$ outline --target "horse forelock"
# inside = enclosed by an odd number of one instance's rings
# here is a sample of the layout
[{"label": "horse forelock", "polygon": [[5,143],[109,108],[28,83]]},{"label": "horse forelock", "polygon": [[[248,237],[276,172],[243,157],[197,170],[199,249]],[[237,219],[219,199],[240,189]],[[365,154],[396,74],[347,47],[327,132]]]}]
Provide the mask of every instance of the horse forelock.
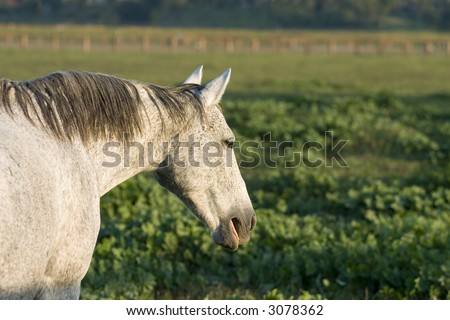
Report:
[{"label": "horse forelock", "polygon": [[140,95],[139,88],[144,89],[149,99],[157,108],[160,113],[165,111],[174,123],[188,122],[191,118],[193,109],[195,113],[203,114],[202,103],[195,93],[197,85],[184,85],[176,87],[164,87],[122,79],[109,75],[76,71],[65,71],[50,74],[44,77],[28,81],[20,81],[0,80],[0,111],[5,110],[12,118],[16,115],[15,105],[19,106],[20,110],[29,121],[36,125],[36,121],[44,126],[54,137],[70,140],[78,136],[85,144],[90,138],[123,139],[125,132],[129,138],[142,131],[144,121],[148,120],[143,114],[143,102],[145,98]]}]

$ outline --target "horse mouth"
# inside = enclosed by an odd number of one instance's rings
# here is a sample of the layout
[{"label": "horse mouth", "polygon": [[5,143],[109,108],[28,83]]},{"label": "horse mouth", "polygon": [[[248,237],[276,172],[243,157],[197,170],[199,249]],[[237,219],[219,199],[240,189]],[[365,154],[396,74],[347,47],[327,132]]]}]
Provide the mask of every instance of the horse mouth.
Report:
[{"label": "horse mouth", "polygon": [[230,221],[230,228],[233,234],[236,239],[236,241],[239,245],[240,237],[239,239],[238,228],[240,227],[240,223],[238,219],[236,218],[232,218]]},{"label": "horse mouth", "polygon": [[[233,251],[237,250],[240,244],[244,244],[248,242],[250,238],[250,232],[245,230],[245,228],[242,224],[238,218],[232,218],[228,223],[224,223],[220,224],[218,228],[212,233],[212,237],[215,242],[219,245],[224,247],[229,250]],[[252,223],[252,227],[255,225]]]}]

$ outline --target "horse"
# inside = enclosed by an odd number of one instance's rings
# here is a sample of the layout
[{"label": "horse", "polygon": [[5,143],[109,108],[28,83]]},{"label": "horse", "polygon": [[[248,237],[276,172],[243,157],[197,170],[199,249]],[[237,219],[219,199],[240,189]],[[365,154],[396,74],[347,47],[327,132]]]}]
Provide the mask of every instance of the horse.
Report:
[{"label": "horse", "polygon": [[237,164],[233,149],[235,138],[225,119],[219,103],[229,82],[231,69],[206,84],[201,85],[202,67],[198,67],[182,84],[175,86],[162,86],[124,79],[110,75],[80,71],[60,71],[29,81],[0,80],[0,299],[79,299],[81,281],[89,268],[100,227],[100,197],[116,186],[142,171],[151,171],[159,184],[177,196],[208,228],[214,242],[230,250],[248,242],[256,221],[255,212]]}]

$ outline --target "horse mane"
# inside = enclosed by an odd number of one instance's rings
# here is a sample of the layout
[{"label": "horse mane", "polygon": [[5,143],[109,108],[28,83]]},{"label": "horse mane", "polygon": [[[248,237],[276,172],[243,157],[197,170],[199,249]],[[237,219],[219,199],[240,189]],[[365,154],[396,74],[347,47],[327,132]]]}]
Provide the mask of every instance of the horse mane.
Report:
[{"label": "horse mane", "polygon": [[125,133],[131,138],[142,129],[143,102],[138,90],[138,84],[145,90],[149,98],[157,107],[159,112],[166,112],[173,121],[180,123],[187,122],[191,108],[197,113],[203,114],[202,103],[195,93],[198,86],[190,84],[173,87],[165,87],[148,84],[142,84],[135,81],[125,80],[109,75],[77,71],[60,71],[34,80],[22,81],[0,80],[0,111],[4,110],[13,118],[15,114],[13,105],[17,104],[26,118],[36,126],[36,118],[54,137],[71,140],[78,135],[85,144],[91,138],[107,138],[123,139]]}]

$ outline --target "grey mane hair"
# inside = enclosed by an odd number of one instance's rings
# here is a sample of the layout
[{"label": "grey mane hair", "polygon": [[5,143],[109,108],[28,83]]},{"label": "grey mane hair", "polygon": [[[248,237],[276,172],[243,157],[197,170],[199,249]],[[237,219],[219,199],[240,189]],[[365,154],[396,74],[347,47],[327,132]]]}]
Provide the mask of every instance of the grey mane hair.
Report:
[{"label": "grey mane hair", "polygon": [[128,138],[132,138],[142,130],[142,124],[145,119],[142,115],[142,108],[143,102],[138,90],[138,85],[142,85],[152,103],[156,105],[159,112],[166,112],[173,122],[181,125],[192,120],[192,109],[196,116],[203,118],[204,111],[202,103],[197,94],[200,86],[191,84],[172,87],[165,87],[122,79],[109,75],[76,71],[64,71],[50,74],[44,77],[28,81],[22,81],[0,80],[0,112],[6,111],[11,117],[15,116],[13,99],[20,108],[24,116],[36,126],[35,119],[53,135],[57,138],[71,140],[77,136],[85,143],[93,138],[117,139],[122,140],[126,132]]}]

